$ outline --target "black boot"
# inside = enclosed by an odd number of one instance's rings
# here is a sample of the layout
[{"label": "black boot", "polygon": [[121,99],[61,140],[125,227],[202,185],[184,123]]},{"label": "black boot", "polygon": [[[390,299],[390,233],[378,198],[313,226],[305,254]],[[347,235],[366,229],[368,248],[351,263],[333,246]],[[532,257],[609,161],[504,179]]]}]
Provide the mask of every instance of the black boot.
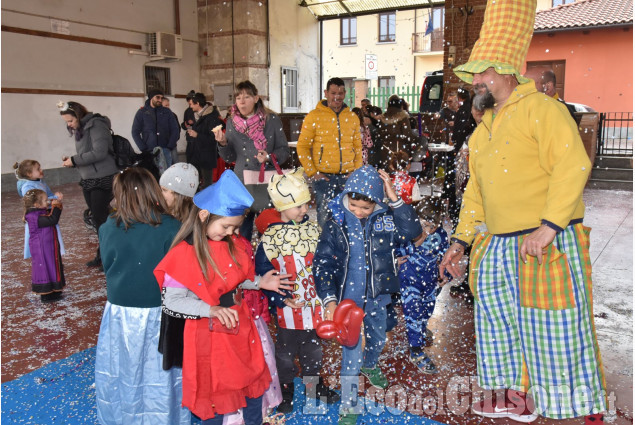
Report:
[{"label": "black boot", "polygon": [[282,414],[287,414],[293,411],[294,386],[293,382],[291,383],[281,385],[281,391],[283,399],[279,406],[277,408],[277,412],[284,413]]},{"label": "black boot", "polygon": [[336,403],[340,401],[340,395],[336,392],[332,390],[326,385],[320,376],[319,381],[316,387],[316,393],[318,398],[326,397],[327,404],[331,404]]},{"label": "black boot", "polygon": [[102,265],[102,263],[100,253],[100,249],[98,248],[94,259],[86,263],[86,266],[89,267],[101,267]]},{"label": "black boot", "polygon": [[44,303],[49,303],[57,301],[61,299],[62,297],[62,293],[61,291],[59,292],[52,292],[48,294],[45,294],[41,295],[41,302]]}]

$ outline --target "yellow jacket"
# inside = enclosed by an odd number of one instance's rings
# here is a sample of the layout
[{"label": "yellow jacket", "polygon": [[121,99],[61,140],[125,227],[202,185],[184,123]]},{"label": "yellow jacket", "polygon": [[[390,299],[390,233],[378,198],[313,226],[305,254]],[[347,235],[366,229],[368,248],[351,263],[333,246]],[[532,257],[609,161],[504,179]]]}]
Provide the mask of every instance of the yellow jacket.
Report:
[{"label": "yellow jacket", "polygon": [[327,106],[325,101],[320,101],[314,109],[304,119],[301,132],[298,139],[297,148],[298,157],[308,177],[318,172],[336,174],[346,174],[362,166],[362,149],[359,118],[345,105],[338,115]]},{"label": "yellow jacket", "polygon": [[477,231],[476,226],[485,223],[490,234],[505,234],[536,228],[544,223],[557,230],[563,229],[571,220],[583,218],[585,208],[581,197],[591,169],[591,165],[576,127],[567,110],[556,100],[536,91],[533,81],[517,87],[494,118],[492,110],[487,110],[480,125],[476,129],[470,139],[469,148],[469,167],[471,176],[466,189],[460,216],[460,222],[453,237],[470,245]]}]

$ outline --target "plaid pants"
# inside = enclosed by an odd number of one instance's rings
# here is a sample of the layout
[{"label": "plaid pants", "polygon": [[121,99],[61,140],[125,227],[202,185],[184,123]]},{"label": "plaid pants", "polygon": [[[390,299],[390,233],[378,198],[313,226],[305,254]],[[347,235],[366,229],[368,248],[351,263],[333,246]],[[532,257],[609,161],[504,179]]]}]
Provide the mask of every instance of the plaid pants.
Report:
[{"label": "plaid pants", "polygon": [[519,251],[525,235],[510,237],[500,237],[489,234],[478,234],[471,253],[470,286],[475,297],[475,322],[479,386],[488,389],[508,388],[530,393],[534,399],[538,414],[555,419],[577,417],[606,410],[606,388],[601,359],[593,320],[590,259],[589,255],[590,229],[579,223],[568,227],[557,235],[539,266],[535,257],[529,257],[526,264],[521,261]]}]

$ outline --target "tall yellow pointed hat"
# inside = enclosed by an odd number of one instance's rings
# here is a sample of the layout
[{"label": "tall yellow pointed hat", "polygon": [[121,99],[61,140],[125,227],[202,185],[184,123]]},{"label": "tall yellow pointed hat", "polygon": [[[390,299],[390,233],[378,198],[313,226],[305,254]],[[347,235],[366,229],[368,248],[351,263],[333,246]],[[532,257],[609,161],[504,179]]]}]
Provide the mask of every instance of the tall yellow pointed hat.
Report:
[{"label": "tall yellow pointed hat", "polygon": [[483,23],[479,37],[474,46],[468,62],[455,68],[454,72],[462,80],[471,84],[473,80],[473,74],[482,72],[491,67],[499,74],[513,74],[521,84],[530,81],[520,74],[520,70],[524,62],[534,30],[534,24],[536,9],[536,0],[488,0]]}]

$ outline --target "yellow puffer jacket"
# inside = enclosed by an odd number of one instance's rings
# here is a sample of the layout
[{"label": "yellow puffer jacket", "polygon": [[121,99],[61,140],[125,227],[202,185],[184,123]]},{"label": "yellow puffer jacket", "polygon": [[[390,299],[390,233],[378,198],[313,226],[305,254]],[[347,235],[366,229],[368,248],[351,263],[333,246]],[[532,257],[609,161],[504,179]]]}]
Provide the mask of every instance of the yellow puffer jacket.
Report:
[{"label": "yellow puffer jacket", "polygon": [[304,119],[301,132],[298,139],[297,148],[298,157],[306,173],[309,177],[318,172],[334,174],[346,174],[362,166],[362,149],[360,129],[360,123],[357,115],[346,106],[337,114],[326,105],[326,101],[320,101],[315,108]]}]

